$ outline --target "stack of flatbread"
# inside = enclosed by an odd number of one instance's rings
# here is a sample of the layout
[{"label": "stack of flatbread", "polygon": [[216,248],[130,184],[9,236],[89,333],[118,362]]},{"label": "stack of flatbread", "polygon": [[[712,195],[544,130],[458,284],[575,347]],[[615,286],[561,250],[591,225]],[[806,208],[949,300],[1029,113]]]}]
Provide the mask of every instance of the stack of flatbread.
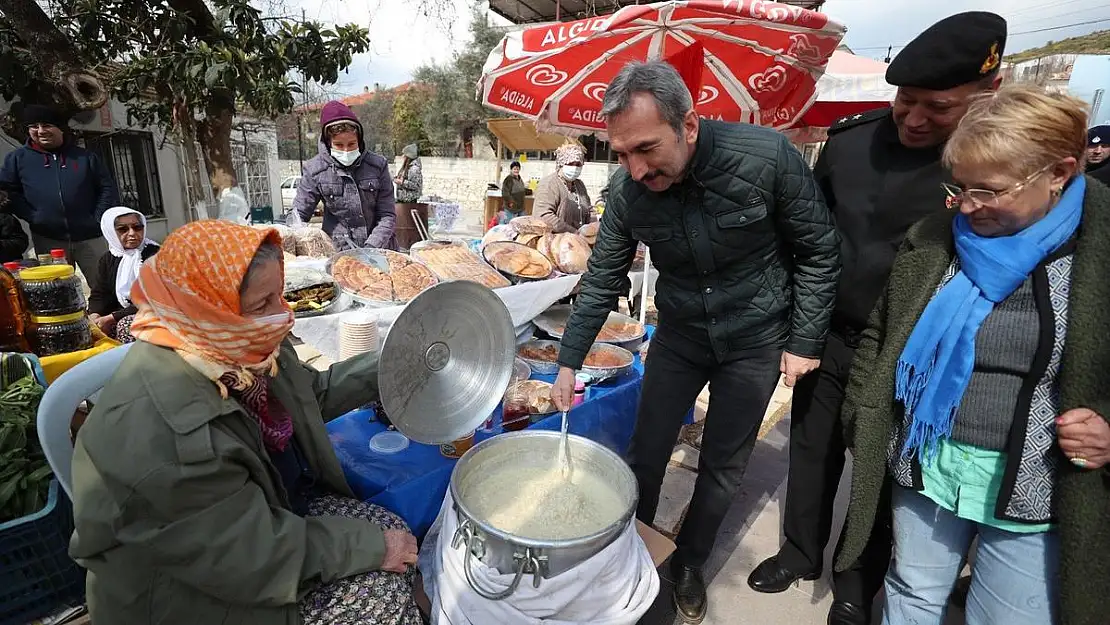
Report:
[{"label": "stack of flatbread", "polygon": [[384,253],[388,261],[389,271],[385,272],[351,256],[343,256],[336,260],[332,267],[332,276],[342,288],[361,297],[374,301],[403,303],[409,301],[425,289],[437,283],[437,279],[428,268],[405,257],[404,255],[392,252],[377,252]]},{"label": "stack of flatbread", "polygon": [[443,280],[466,280],[476,282],[492,289],[509,286],[509,281],[464,246],[455,244],[444,244],[425,247],[412,251],[413,256],[428,266]]},{"label": "stack of flatbread", "polygon": [[497,269],[515,276],[519,276],[536,279],[548,277],[552,272],[553,266],[549,259],[537,251],[527,246],[511,242],[496,242],[484,247],[483,253],[487,261]]}]

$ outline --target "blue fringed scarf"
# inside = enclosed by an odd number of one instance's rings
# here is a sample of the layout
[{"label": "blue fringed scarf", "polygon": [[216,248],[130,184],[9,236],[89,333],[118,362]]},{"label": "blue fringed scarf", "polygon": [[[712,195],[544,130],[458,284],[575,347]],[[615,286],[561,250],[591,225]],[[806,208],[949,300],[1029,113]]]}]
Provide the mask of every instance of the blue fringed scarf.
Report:
[{"label": "blue fringed scarf", "polygon": [[930,301],[914,328],[897,364],[895,398],[903,403],[911,425],[902,450],[905,455],[917,450],[922,459],[935,455],[938,442],[950,436],[957,411],[972,374],[975,358],[975,338],[979,327],[996,305],[1014,292],[1046,257],[1070,239],[1079,226],[1085,192],[1085,180],[1081,175],[1071,182],[1056,206],[1041,220],[1013,235],[997,237],[982,237],[972,232],[964,215],[954,217],[954,238],[961,269]]}]

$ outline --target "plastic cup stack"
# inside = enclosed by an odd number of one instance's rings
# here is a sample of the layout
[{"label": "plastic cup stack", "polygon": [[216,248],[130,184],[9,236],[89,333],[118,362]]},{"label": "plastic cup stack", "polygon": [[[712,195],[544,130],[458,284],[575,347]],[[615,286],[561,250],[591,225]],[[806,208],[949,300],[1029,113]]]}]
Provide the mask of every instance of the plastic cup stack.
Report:
[{"label": "plastic cup stack", "polygon": [[351,313],[341,318],[339,326],[339,350],[340,360],[345,360],[355,355],[377,351],[379,347],[379,341],[376,316],[364,313]]}]

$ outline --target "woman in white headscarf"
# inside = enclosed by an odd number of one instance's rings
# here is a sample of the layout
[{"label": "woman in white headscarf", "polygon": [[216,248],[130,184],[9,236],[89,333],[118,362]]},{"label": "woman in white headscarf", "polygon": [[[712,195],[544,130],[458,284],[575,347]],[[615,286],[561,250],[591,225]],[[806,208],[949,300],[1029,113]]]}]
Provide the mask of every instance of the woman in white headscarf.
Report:
[{"label": "woman in white headscarf", "polygon": [[126,343],[134,341],[130,331],[131,322],[137,309],[132,304],[130,297],[131,288],[137,277],[142,263],[160,250],[158,244],[146,237],[146,216],[135,210],[121,206],[106,210],[101,219],[101,229],[109,249],[99,260],[97,276],[89,298],[89,317],[105,334]]},{"label": "woman in white headscarf", "polygon": [[583,225],[596,220],[596,215],[584,184],[580,179],[585,157],[585,150],[581,145],[574,143],[566,143],[555,152],[557,167],[556,172],[541,179],[535,193],[533,214],[545,220],[556,233],[574,233]]},{"label": "woman in white headscarf", "polygon": [[413,143],[406,146],[402,149],[403,163],[394,181],[396,185],[396,202],[401,203],[417,203],[422,194],[423,190],[422,165],[419,157],[417,144]]}]

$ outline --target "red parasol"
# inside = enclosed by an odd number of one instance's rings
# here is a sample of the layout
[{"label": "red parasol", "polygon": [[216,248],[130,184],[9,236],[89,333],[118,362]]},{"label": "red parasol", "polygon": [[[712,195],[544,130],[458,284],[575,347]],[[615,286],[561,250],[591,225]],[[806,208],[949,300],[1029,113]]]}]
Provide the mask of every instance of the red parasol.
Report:
[{"label": "red parasol", "polygon": [[760,0],[684,0],[626,7],[609,16],[549,25],[509,33],[490,54],[479,86],[484,103],[494,109],[533,119],[540,130],[604,131],[605,125],[599,113],[606,86],[628,61],[665,58],[677,66],[688,86],[700,84],[695,109],[704,117],[787,128],[794,124],[814,101],[817,81],[846,29],[823,14],[793,6]]}]

